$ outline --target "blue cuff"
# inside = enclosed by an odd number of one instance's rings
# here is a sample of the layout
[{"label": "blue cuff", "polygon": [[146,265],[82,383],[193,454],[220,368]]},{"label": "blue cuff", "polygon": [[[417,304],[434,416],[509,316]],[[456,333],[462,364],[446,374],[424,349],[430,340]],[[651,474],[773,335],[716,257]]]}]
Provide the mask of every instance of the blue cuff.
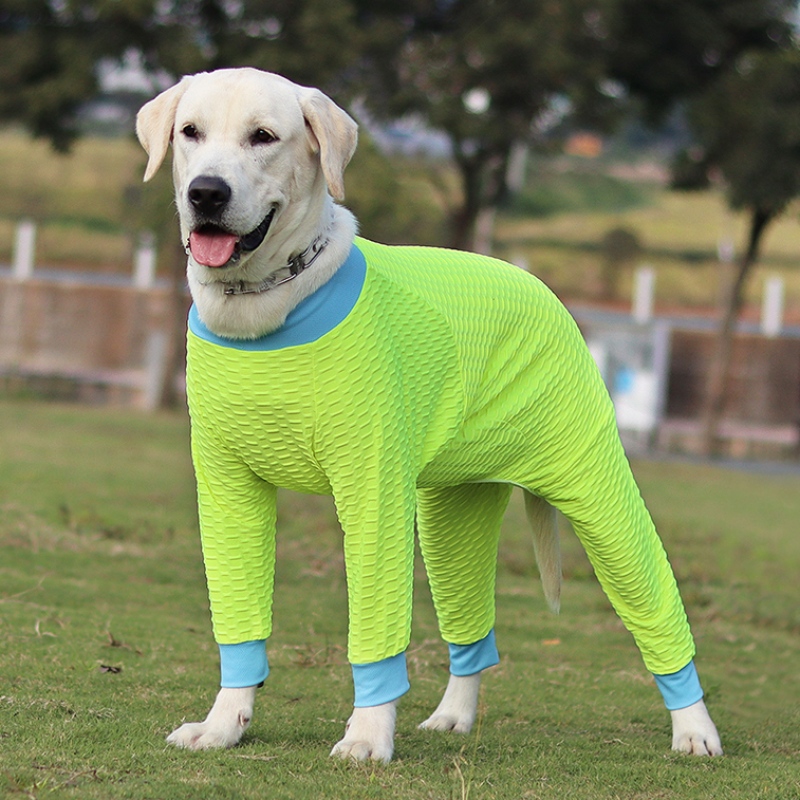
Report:
[{"label": "blue cuff", "polygon": [[494,628],[484,638],[474,643],[467,645],[448,644],[450,656],[450,674],[457,676],[467,676],[472,675],[499,663],[499,655],[497,649]]},{"label": "blue cuff", "polygon": [[241,688],[259,685],[264,682],[269,673],[266,649],[266,640],[257,640],[238,644],[220,644],[221,686],[225,688]]},{"label": "blue cuff", "polygon": [[351,664],[355,691],[354,707],[366,707],[380,705],[395,700],[407,692],[410,687],[407,675],[405,652],[376,662],[367,664]]},{"label": "blue cuff", "polygon": [[685,667],[675,673],[664,675],[653,675],[664,700],[665,705],[668,710],[676,710],[688,707],[701,699],[704,694],[700,684],[698,675],[693,661],[691,661]]}]

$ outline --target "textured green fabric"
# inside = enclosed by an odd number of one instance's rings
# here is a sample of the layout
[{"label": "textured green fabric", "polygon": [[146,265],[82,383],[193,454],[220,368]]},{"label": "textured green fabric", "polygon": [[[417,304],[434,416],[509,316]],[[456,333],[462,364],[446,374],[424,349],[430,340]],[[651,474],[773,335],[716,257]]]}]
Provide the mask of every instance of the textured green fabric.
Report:
[{"label": "textured green fabric", "polygon": [[607,595],[638,644],[648,669],[661,675],[682,669],[694,655],[693,641],[669,563],[633,479],[618,437],[611,401],[574,321],[543,283],[513,266],[475,255],[428,248],[389,247],[357,239],[368,265],[360,298],[345,320],[315,342],[275,351],[245,352],[214,344],[189,333],[187,379],[202,536],[216,640],[224,644],[267,638],[270,632],[274,558],[276,486],[312,493],[333,493],[343,530],[350,612],[349,657],[352,663],[370,663],[405,651],[410,637],[414,519],[419,498],[420,537],[445,638],[460,645],[485,637],[494,622],[494,574],[499,523],[509,495],[506,486],[461,487],[465,484],[518,484],[550,501],[572,521]]}]

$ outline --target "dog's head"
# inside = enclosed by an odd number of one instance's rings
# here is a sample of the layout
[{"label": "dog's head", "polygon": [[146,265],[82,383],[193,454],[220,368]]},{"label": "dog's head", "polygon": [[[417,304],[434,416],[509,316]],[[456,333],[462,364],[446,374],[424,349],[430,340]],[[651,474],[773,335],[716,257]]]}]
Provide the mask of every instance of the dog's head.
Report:
[{"label": "dog's head", "polygon": [[277,253],[291,238],[317,223],[328,192],[336,199],[344,198],[343,172],[355,149],[358,127],[349,116],[320,91],[296,85],[280,76],[252,69],[235,69],[190,75],[143,106],[137,117],[137,135],[149,157],[144,179],[149,181],[163,162],[171,141],[173,148],[173,176],[183,239],[188,245],[191,258],[200,269],[211,271],[244,265],[257,251]]}]

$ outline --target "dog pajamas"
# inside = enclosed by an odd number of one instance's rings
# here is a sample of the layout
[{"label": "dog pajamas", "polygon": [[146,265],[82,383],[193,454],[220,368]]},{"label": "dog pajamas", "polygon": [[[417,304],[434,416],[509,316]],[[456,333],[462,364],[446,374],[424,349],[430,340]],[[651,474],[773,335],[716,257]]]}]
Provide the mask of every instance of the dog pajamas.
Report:
[{"label": "dog pajamas", "polygon": [[189,318],[187,380],[202,541],[215,637],[220,647],[223,686],[254,686],[268,674],[265,642],[271,631],[277,488],[333,495],[343,531],[349,607],[348,657],[353,669],[356,707],[393,701],[408,689],[404,654],[410,639],[415,521],[442,635],[449,644],[452,674],[469,676],[497,662],[494,595],[498,536],[512,486],[517,484],[560,509],[571,522],[610,601],[635,640],[670,709],[689,706],[703,696],[693,663],[694,644],[670,565],[637,488],[619,440],[611,401],[574,321],[551,292],[536,277],[487,257],[432,248],[388,247],[357,239],[348,259],[329,282],[293,310],[282,328],[257,340],[222,340],[207,329],[193,306]]}]

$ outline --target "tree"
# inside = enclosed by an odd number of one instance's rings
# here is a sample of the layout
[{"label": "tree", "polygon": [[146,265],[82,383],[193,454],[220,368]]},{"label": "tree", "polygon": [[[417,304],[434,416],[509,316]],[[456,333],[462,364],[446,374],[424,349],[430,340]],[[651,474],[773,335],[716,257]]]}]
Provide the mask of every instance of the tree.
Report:
[{"label": "tree", "polygon": [[76,108],[98,91],[94,73],[95,56],[86,45],[84,24],[70,20],[67,24],[47,0],[4,0],[0,10],[0,119],[22,121],[34,135],[47,137],[56,149],[64,151],[75,134],[72,117]]},{"label": "tree", "polygon": [[675,101],[697,95],[723,75],[735,69],[740,58],[746,52],[767,51],[791,42],[792,30],[789,21],[797,0],[636,0],[620,0],[607,8],[606,39],[610,73],[627,87],[634,96],[643,100],[650,119],[659,119],[674,106]]},{"label": "tree", "polygon": [[356,41],[354,12],[350,0],[244,0],[238,3],[219,0],[7,0],[0,0],[0,120],[21,122],[33,135],[48,138],[58,150],[66,150],[78,134],[77,111],[98,93],[99,66],[104,62],[117,62],[124,53],[136,52],[145,68],[154,75],[165,71],[174,76],[221,67],[249,65],[279,72],[299,82],[318,85],[331,91],[342,90],[343,78],[359,56],[359,49],[342,44]]},{"label": "tree", "polygon": [[459,247],[473,246],[476,221],[483,209],[495,207],[507,194],[506,172],[511,152],[518,143],[540,144],[543,132],[557,116],[567,113],[582,124],[609,125],[626,100],[642,101],[651,119],[665,114],[677,99],[696,93],[730,67],[745,49],[771,48],[788,36],[786,13],[795,0],[599,0],[565,0],[555,3],[532,0],[421,0],[409,4],[386,0],[357,0],[359,26],[366,31],[381,29],[383,46],[366,50],[361,63],[369,65],[365,87],[371,109],[390,117],[414,112],[448,134],[462,183],[462,202],[453,215],[452,242]]},{"label": "tree", "polygon": [[742,308],[746,283],[759,257],[764,235],[769,226],[800,193],[800,50],[795,46],[788,46],[779,51],[770,53],[748,53],[740,58],[735,69],[729,71],[692,102],[689,111],[690,125],[696,139],[693,152],[695,162],[705,171],[714,170],[724,184],[730,207],[747,211],[750,220],[748,234],[724,303],[707,389],[703,423],[703,450],[710,455],[718,447],[718,430],[729,380],[733,337],[737,320]]},{"label": "tree", "polygon": [[406,20],[396,31],[391,44],[365,53],[366,74],[363,80],[369,108],[387,119],[411,113],[423,117],[429,126],[447,133],[461,181],[461,201],[452,213],[451,244],[468,249],[474,245],[475,223],[482,209],[494,207],[504,199],[509,159],[516,142],[531,142],[556,104],[585,108],[611,104],[610,98],[599,91],[602,77],[602,43],[585,17],[597,3],[587,0],[544,3],[537,0],[454,0],[450,2],[418,2],[412,5],[387,2],[362,4],[360,20],[366,32],[381,26],[388,31],[391,20]]},{"label": "tree", "polygon": [[676,98],[697,91],[732,65],[743,49],[770,47],[787,35],[786,14],[792,0],[542,0],[153,0],[0,0],[0,118],[22,121],[34,134],[48,137],[63,150],[76,134],[75,111],[97,91],[97,64],[134,49],[153,75],[164,69],[174,76],[216,67],[250,65],[281,73],[297,82],[318,85],[341,101],[365,97],[372,112],[390,118],[413,112],[449,136],[462,183],[461,202],[452,215],[452,244],[471,247],[477,216],[501,202],[508,190],[506,175],[511,152],[521,144],[535,143],[553,120],[565,114],[598,125],[607,123],[626,96],[643,98],[650,113],[664,112]]}]

